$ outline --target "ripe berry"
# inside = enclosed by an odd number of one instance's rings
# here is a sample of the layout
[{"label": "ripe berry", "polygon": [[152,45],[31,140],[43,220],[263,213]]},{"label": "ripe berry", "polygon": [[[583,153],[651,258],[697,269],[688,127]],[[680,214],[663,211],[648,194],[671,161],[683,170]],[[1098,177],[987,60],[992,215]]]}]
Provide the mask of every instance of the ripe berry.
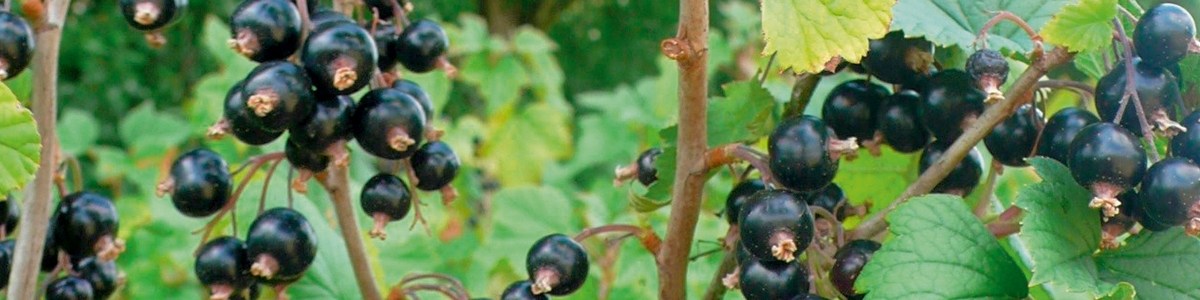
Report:
[{"label": "ripe berry", "polygon": [[204,148],[198,148],[182,155],[175,160],[171,167],[170,178],[161,184],[159,188],[170,192],[172,201],[177,210],[190,217],[205,217],[214,214],[228,203],[231,190],[231,180],[226,162],[216,153]]},{"label": "ripe berry", "polygon": [[[44,240],[44,244],[40,269],[43,272],[49,272],[55,269],[59,262],[59,255],[61,251],[55,241],[59,226],[57,221],[61,215],[60,211],[56,205],[47,223],[47,231]],[[62,206],[61,202],[57,205]]]},{"label": "ripe berry", "polygon": [[0,11],[0,80],[6,80],[10,78],[14,78],[24,71],[31,61],[35,46],[35,42],[31,26],[22,18],[10,12],[4,11]]},{"label": "ripe berry", "polygon": [[294,138],[289,138],[286,143],[285,150],[285,158],[296,168],[309,171],[315,173],[325,170],[328,166],[331,159],[329,156],[321,152],[312,151],[295,143]]},{"label": "ripe berry", "polygon": [[1007,166],[1022,167],[1028,165],[1025,161],[1033,152],[1043,125],[1043,112],[1030,104],[1026,104],[1021,106],[1007,119],[996,126],[984,139],[984,144],[993,157],[1002,164]]},{"label": "ripe berry", "polygon": [[394,25],[385,23],[377,24],[372,34],[375,43],[377,56],[377,66],[382,72],[387,72],[393,69],[398,62],[398,59],[394,50],[398,41],[399,35]]},{"label": "ripe berry", "polygon": [[329,24],[314,31],[306,40],[301,51],[301,60],[314,86],[323,92],[340,95],[349,95],[366,86],[369,82],[377,63],[378,54],[375,42],[370,33],[356,24],[339,22]]},{"label": "ripe berry", "polygon": [[1180,124],[1188,130],[1172,138],[1169,147],[1171,156],[1187,158],[1195,162],[1200,161],[1200,110],[1197,110],[1185,117]]},{"label": "ripe berry", "polygon": [[1099,122],[1099,119],[1093,114],[1086,110],[1074,107],[1067,107],[1059,111],[1050,117],[1042,131],[1040,140],[1037,146],[1037,155],[1051,158],[1065,164],[1067,163],[1068,151],[1070,144],[1081,130],[1088,125]]},{"label": "ripe berry", "polygon": [[5,234],[10,234],[15,230],[19,222],[21,216],[20,213],[20,206],[14,198],[10,195],[0,203],[0,218],[3,222]]},{"label": "ripe berry", "polygon": [[835,260],[833,267],[830,271],[830,279],[840,293],[850,299],[862,299],[864,295],[855,291],[854,284],[856,280],[863,268],[869,261],[875,252],[880,249],[881,244],[871,240],[854,240],[841,247],[834,256]]},{"label": "ripe berry", "polygon": [[290,135],[289,140],[310,151],[323,153],[332,145],[340,141],[345,141],[353,138],[351,130],[351,118],[354,112],[355,106],[353,99],[349,96],[319,95],[316,102],[315,108],[309,116],[289,129]]},{"label": "ripe berry", "polygon": [[434,107],[430,97],[417,83],[404,79],[398,79],[392,84],[392,88],[402,91],[408,94],[420,103],[425,115],[427,121],[431,122],[433,119]]},{"label": "ripe berry", "polygon": [[930,80],[928,90],[923,94],[919,112],[921,122],[932,134],[935,139],[942,140],[954,140],[982,114],[986,93],[975,88],[967,74],[959,70],[947,70],[935,74]]},{"label": "ripe berry", "polygon": [[878,128],[886,143],[890,145],[895,150],[902,153],[910,153],[921,150],[929,143],[930,135],[927,129],[920,122],[918,111],[921,102],[920,95],[912,90],[906,89],[886,97],[879,111]]},{"label": "ripe berry", "polygon": [[417,187],[422,190],[431,191],[440,189],[451,183],[457,174],[460,167],[460,163],[458,157],[448,144],[440,141],[432,141],[425,144],[416,151],[411,158],[412,167],[415,175],[418,180]]},{"label": "ripe berry", "polygon": [[1145,228],[1152,231],[1163,231],[1169,229],[1174,226],[1168,224],[1164,224],[1154,219],[1147,217],[1145,213],[1145,208],[1137,189],[1132,189],[1121,194],[1118,198],[1124,208],[1120,210],[1120,215],[1127,215],[1131,217]]},{"label": "ripe berry", "polygon": [[[315,10],[309,10],[310,14],[310,22],[313,28],[322,28],[337,23],[353,23],[353,21],[343,14],[324,7],[320,7]],[[309,1],[310,5],[318,1]]]},{"label": "ripe berry", "polygon": [[1178,62],[1189,52],[1189,48],[1194,47],[1196,30],[1194,21],[1191,14],[1185,9],[1175,4],[1165,3],[1153,7],[1146,11],[1139,20],[1134,31],[1133,38],[1136,53],[1151,65],[1163,67]]},{"label": "ripe berry", "polygon": [[756,259],[752,258],[740,261],[739,272],[739,283],[742,295],[748,300],[754,300],[793,299],[806,296],[810,286],[808,270],[798,262],[769,262]]},{"label": "ripe berry", "polygon": [[[1135,88],[1149,125],[1161,129],[1166,130],[1179,125],[1170,120],[1177,114],[1177,107],[1182,103],[1176,78],[1168,71],[1163,68],[1151,66],[1143,61],[1138,61],[1135,65]],[[1095,93],[1095,105],[1101,119],[1110,122],[1115,120],[1126,85],[1126,73],[1123,62],[1097,81]],[[1124,127],[1132,132],[1137,136],[1141,136],[1143,132],[1136,108],[1131,102],[1126,108],[1120,123]]]},{"label": "ripe berry", "polygon": [[814,236],[814,219],[807,206],[797,194],[784,190],[764,190],[753,195],[747,199],[742,208],[738,218],[742,244],[748,252],[752,254],[760,260],[771,262],[781,261],[786,262],[793,262],[800,252],[807,248]]},{"label": "ripe berry", "polygon": [[500,300],[547,300],[550,298],[544,294],[534,294],[532,291],[532,283],[528,280],[522,280],[510,284],[503,292],[500,297]]},{"label": "ripe berry", "polygon": [[188,0],[120,0],[119,4],[123,15],[127,23],[136,29],[143,31],[148,31],[160,29],[169,25],[180,18],[184,13]]},{"label": "ripe berry", "polygon": [[[308,13],[309,11],[310,16],[315,12],[319,10],[318,5],[320,1],[318,0],[307,0],[306,2],[306,6]],[[298,7],[299,7],[298,0],[289,0],[292,4],[297,6]]]},{"label": "ripe berry", "polygon": [[46,287],[45,296],[45,300],[77,300],[94,299],[95,294],[92,286],[87,281],[75,276],[68,275],[50,282]]},{"label": "ripe berry", "polygon": [[[975,148],[971,148],[970,152],[952,169],[948,175],[930,191],[934,193],[944,193],[962,196],[969,195],[980,181],[982,173],[982,159],[980,153]],[[946,141],[938,140],[928,145],[922,153],[919,162],[919,174],[923,173],[941,158],[953,143],[953,140]]]},{"label": "ripe berry", "polygon": [[268,210],[259,215],[250,226],[246,240],[247,255],[253,263],[250,268],[251,275],[265,284],[284,284],[293,282],[299,279],[315,258],[317,247],[316,236],[312,227],[305,217],[295,210],[280,207]]},{"label": "ripe berry", "polygon": [[81,260],[75,270],[78,274],[78,276],[86,281],[92,286],[95,298],[101,299],[105,299],[112,295],[119,285],[123,284],[124,279],[122,277],[115,262],[99,259],[95,257],[88,257]]},{"label": "ripe berry", "polygon": [[888,92],[886,88],[866,80],[852,80],[841,83],[832,89],[824,103],[822,109],[822,119],[840,138],[855,138],[862,142],[873,140],[876,130],[878,111]]},{"label": "ripe berry", "polygon": [[0,289],[7,287],[9,281],[13,263],[15,241],[14,239],[8,239],[0,242]]},{"label": "ripe berry", "polygon": [[829,185],[837,171],[840,156],[857,150],[857,146],[850,142],[838,140],[824,122],[814,117],[807,115],[788,119],[780,123],[774,130],[768,140],[769,160],[769,168],[783,186],[801,192],[813,191]]},{"label": "ripe berry", "polygon": [[1165,225],[1169,227],[1186,225],[1189,233],[1194,233],[1200,230],[1200,166],[1184,158],[1169,158],[1156,163],[1147,170],[1139,192],[1143,214],[1148,223]]},{"label": "ripe berry", "polygon": [[536,241],[529,251],[526,258],[526,271],[532,283],[531,290],[534,295],[547,294],[555,296],[564,296],[572,293],[582,286],[588,275],[589,263],[587,253],[581,245],[565,235],[559,234],[551,234]]},{"label": "ripe berry", "polygon": [[195,275],[201,284],[209,290],[213,299],[227,299],[231,295],[255,285],[254,280],[250,274],[251,262],[249,258],[246,246],[243,242],[234,237],[228,236],[222,236],[211,240],[204,244],[197,253],[194,268]]},{"label": "ripe berry", "polygon": [[242,93],[245,103],[245,110],[253,123],[268,131],[282,131],[300,122],[313,111],[315,104],[314,96],[311,90],[311,84],[303,69],[292,63],[284,61],[273,61],[259,64],[246,78],[243,83]]},{"label": "ripe berry", "polygon": [[894,84],[908,84],[928,75],[933,59],[933,44],[922,38],[905,38],[903,31],[895,31],[889,33],[880,39],[870,41],[869,50],[862,64],[869,73],[882,81]]},{"label": "ripe berry", "polygon": [[238,140],[250,145],[263,145],[273,141],[283,134],[283,130],[268,130],[257,124],[257,120],[253,112],[246,107],[246,102],[242,92],[242,82],[240,82],[230,89],[226,96],[224,108],[224,118],[228,123],[229,129]]},{"label": "ripe berry", "polygon": [[741,182],[732,189],[726,198],[724,214],[726,220],[730,225],[734,225],[738,224],[738,220],[741,210],[748,198],[758,192],[766,189],[764,182],[760,179],[750,179]]},{"label": "ripe berry", "polygon": [[426,120],[421,105],[409,95],[399,90],[388,88],[383,88],[370,91],[361,98],[353,116],[352,131],[360,146],[370,154],[387,159],[401,159],[409,157],[416,151],[424,136]]},{"label": "ripe berry", "polygon": [[1141,181],[1146,169],[1146,153],[1137,137],[1127,130],[1113,123],[1102,122],[1085,127],[1079,133],[1069,147],[1068,165],[1076,181],[1081,185],[1091,190],[1094,196],[1090,203],[1092,208],[1103,208],[1104,215],[1110,217],[1116,215],[1119,211],[1116,197],[1123,192],[1135,186]]},{"label": "ripe berry", "polygon": [[656,163],[657,159],[663,152],[661,148],[651,148],[642,152],[638,157],[636,162],[637,166],[637,178],[639,182],[646,186],[650,185],[657,181],[657,167]]},{"label": "ripe berry", "polygon": [[400,62],[408,70],[418,73],[423,73],[433,70],[441,56],[445,54],[448,48],[448,39],[441,26],[432,21],[422,19],[409,24],[402,32],[395,49]]},{"label": "ripe berry", "polygon": [[390,222],[401,220],[408,214],[412,204],[412,193],[407,185],[402,179],[387,173],[380,173],[370,178],[363,187],[360,196],[360,204],[365,213],[374,219],[374,227],[370,232],[370,236],[382,239],[386,238],[385,225]]},{"label": "ripe berry", "polygon": [[[370,8],[377,12],[377,17],[380,19],[389,19],[393,17],[394,13],[393,0],[364,0],[364,3]],[[399,0],[395,0],[397,4],[405,2]]]},{"label": "ripe berry", "polygon": [[[845,219],[846,215],[847,206],[846,198],[844,192],[837,183],[832,183],[821,190],[805,196],[805,202],[810,206],[819,207],[834,215],[839,221]],[[821,218],[819,215],[817,218]]]},{"label": "ripe berry", "polygon": [[990,49],[981,49],[969,56],[967,60],[965,69],[975,85],[975,87],[987,93],[990,100],[1004,97],[998,88],[1006,82],[1009,71],[1009,67],[1008,63],[1000,52]]},{"label": "ripe berry", "polygon": [[62,250],[73,257],[81,257],[97,255],[109,260],[115,259],[117,255],[123,250],[123,245],[116,238],[119,228],[119,219],[116,207],[108,198],[89,192],[79,192],[66,196],[57,206],[58,214],[56,219],[55,244]]},{"label": "ripe berry", "polygon": [[298,9],[294,4],[284,0],[251,0],[240,3],[229,19],[232,37],[227,44],[240,54],[258,62],[262,62],[285,59],[299,48],[301,40],[301,19]]}]

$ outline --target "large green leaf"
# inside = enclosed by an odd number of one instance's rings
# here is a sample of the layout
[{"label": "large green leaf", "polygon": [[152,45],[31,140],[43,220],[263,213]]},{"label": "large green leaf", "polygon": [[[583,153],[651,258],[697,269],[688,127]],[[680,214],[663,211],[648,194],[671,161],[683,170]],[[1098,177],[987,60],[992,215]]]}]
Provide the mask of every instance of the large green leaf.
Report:
[{"label": "large green leaf", "polygon": [[857,62],[868,51],[868,40],[881,37],[888,32],[888,26],[892,19],[892,6],[897,3],[894,0],[828,1],[806,0],[777,0],[773,1],[761,1],[762,22],[765,44],[763,55],[778,54],[777,61],[782,69],[792,68],[796,72],[813,72],[823,69],[825,63],[837,56],[841,56],[852,62]]},{"label": "large green leaf", "polygon": [[[751,142],[767,135],[773,130],[776,119],[774,98],[755,80],[749,80],[730,83],[724,86],[725,96],[710,99],[707,109],[707,123],[708,145],[714,146],[738,142]],[[674,144],[677,137],[678,126],[674,125],[660,131],[660,134],[668,144]]]},{"label": "large green leaf", "polygon": [[867,292],[868,299],[917,299],[924,298],[947,299],[974,298],[1024,298],[1028,293],[1027,280],[1017,265],[959,197],[944,195],[929,195],[912,199],[899,207],[887,217],[893,238],[885,243],[864,268],[856,284],[856,289]]},{"label": "large green leaf", "polygon": [[1200,299],[1200,282],[1194,274],[1200,267],[1200,239],[1185,235],[1182,228],[1177,227],[1163,232],[1153,232],[1145,231],[1129,239],[1126,245],[1112,251],[1106,251],[1099,254],[1095,260],[1101,271],[1100,278],[1112,282],[1129,282],[1135,287],[1139,298],[1146,299]]},{"label": "large green leaf", "polygon": [[580,229],[572,222],[571,199],[557,189],[544,187],[525,187],[502,190],[496,193],[492,202],[496,210],[493,216],[493,229],[490,236],[485,243],[494,261],[505,259],[516,266],[524,266],[525,256],[532,243],[546,235],[556,233],[572,235]]},{"label": "large green leaf", "polygon": [[41,158],[40,153],[41,147],[40,138],[31,111],[23,107],[6,85],[0,84],[0,195],[19,189],[24,186],[32,178],[38,167]]},{"label": "large green leaf", "polygon": [[157,151],[176,145],[188,139],[190,131],[188,123],[176,116],[157,111],[152,103],[145,103],[132,110],[119,124],[119,135],[133,153],[144,153],[149,152],[162,153]]},{"label": "large green leaf", "polygon": [[498,176],[501,183],[508,186],[539,183],[543,169],[546,165],[571,153],[570,127],[567,118],[567,113],[551,107],[543,102],[525,107],[516,113],[509,110],[502,112],[488,126],[493,130],[487,136],[482,149],[483,155],[487,158],[484,162],[491,173]]},{"label": "large green leaf", "polygon": [[[1039,0],[1035,1],[1015,0],[905,0],[898,2],[893,11],[895,16],[892,30],[903,30],[907,36],[922,36],[938,45],[947,46],[957,46],[965,49],[969,49],[983,25],[989,21],[995,12],[1008,11],[1024,19],[1034,30],[1038,30],[1057,12],[1073,0]],[[991,48],[1015,50],[1026,52],[1032,49],[1032,42],[1023,30],[1010,23],[1000,23],[989,32],[988,44]]]},{"label": "large green leaf", "polygon": [[1106,47],[1112,40],[1113,26],[1111,22],[1117,15],[1117,0],[1082,0],[1081,2],[1065,7],[1049,21],[1040,33],[1045,41],[1052,44],[1065,46],[1072,51],[1100,50]]}]

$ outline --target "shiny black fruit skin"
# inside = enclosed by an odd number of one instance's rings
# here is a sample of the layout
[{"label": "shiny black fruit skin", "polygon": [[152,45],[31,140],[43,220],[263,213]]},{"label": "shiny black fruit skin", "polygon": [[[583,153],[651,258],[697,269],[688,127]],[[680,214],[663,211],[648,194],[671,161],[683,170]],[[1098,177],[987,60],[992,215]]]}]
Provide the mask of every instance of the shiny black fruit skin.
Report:
[{"label": "shiny black fruit skin", "polygon": [[646,186],[650,185],[657,181],[658,178],[657,173],[657,167],[656,163],[657,159],[663,152],[661,148],[651,148],[642,152],[638,157],[636,161],[637,167],[637,178],[639,182]]},{"label": "shiny black fruit skin", "polygon": [[[306,1],[306,8],[310,15],[310,20],[311,18],[312,13],[313,14],[320,9],[318,6],[321,1],[317,0],[310,0]],[[299,5],[298,0],[289,0],[293,5],[297,6],[297,10],[299,9]]]},{"label": "shiny black fruit skin", "polygon": [[422,190],[431,191],[440,189],[451,183],[457,174],[461,164],[457,156],[447,143],[439,141],[431,141],[420,147],[411,157],[411,161],[414,173],[418,179],[417,188]]},{"label": "shiny black fruit skin", "polygon": [[1141,182],[1147,166],[1146,153],[1137,137],[1127,130],[1113,123],[1103,122],[1090,125],[1081,130],[1071,144],[1069,150],[1068,166],[1076,181],[1082,186],[1094,189],[1099,183],[1123,190],[1127,190]]},{"label": "shiny black fruit skin", "polygon": [[[807,195],[804,198],[806,203],[811,206],[820,207],[835,216],[839,221],[845,219],[845,211],[847,207],[846,198],[843,190],[837,183],[832,183],[821,190]],[[821,216],[814,214],[819,219]],[[842,205],[839,210],[839,205]]]},{"label": "shiny black fruit skin", "polygon": [[8,239],[0,242],[0,289],[6,288],[8,284],[13,264],[15,241],[14,239]]},{"label": "shiny black fruit skin", "polygon": [[126,22],[136,29],[143,31],[150,31],[160,29],[169,25],[178,20],[185,12],[188,0],[120,0],[119,4],[123,15]]},{"label": "shiny black fruit skin", "polygon": [[1058,161],[1064,164],[1068,163],[1068,151],[1070,144],[1081,130],[1087,126],[1099,122],[1099,118],[1092,113],[1086,110],[1074,107],[1067,107],[1057,112],[1049,118],[1042,131],[1042,136],[1037,146],[1037,155],[1047,157]]},{"label": "shiny black fruit skin", "polygon": [[544,294],[537,295],[533,294],[531,289],[532,283],[528,280],[522,280],[511,284],[504,290],[500,297],[500,300],[549,300],[548,296]]},{"label": "shiny black fruit skin", "polygon": [[885,82],[904,85],[912,83],[922,77],[927,77],[933,59],[932,57],[934,48],[932,43],[922,38],[905,38],[903,31],[895,31],[889,33],[880,39],[870,41],[869,50],[862,63],[868,73]]},{"label": "shiny black fruit skin", "polygon": [[286,141],[285,150],[285,157],[294,167],[316,173],[325,170],[328,166],[331,158],[323,152],[319,152],[311,151],[306,148],[295,143],[294,138],[290,138]]},{"label": "shiny black fruit skin", "polygon": [[177,158],[172,165],[170,173],[173,189],[171,196],[172,201],[177,210],[190,217],[204,217],[212,215],[228,203],[231,190],[231,179],[226,162],[216,153],[204,148],[199,148],[188,152]]},{"label": "shiny black fruit skin", "polygon": [[398,79],[392,84],[392,88],[402,91],[408,94],[420,103],[423,109],[427,121],[432,122],[434,115],[434,107],[431,98],[425,90],[416,83],[412,81],[404,79]]},{"label": "shiny black fruit skin", "polygon": [[20,206],[14,198],[10,194],[2,201],[0,201],[0,220],[4,226],[4,230],[6,234],[12,233],[16,228],[19,223],[21,215],[20,214]]},{"label": "shiny black fruit skin", "polygon": [[965,69],[977,88],[985,91],[989,88],[997,88],[1006,81],[1009,71],[1009,67],[1008,63],[1000,52],[992,49],[981,49],[969,56],[966,63]]},{"label": "shiny black fruit skin", "polygon": [[804,251],[812,241],[814,234],[814,218],[800,195],[784,190],[764,190],[753,195],[744,203],[739,216],[739,230],[743,247],[759,260],[770,262],[782,261],[787,259],[775,256],[772,252],[772,247],[778,245],[789,239],[795,246],[795,252],[786,254],[798,257],[800,252]]},{"label": "shiny black fruit skin", "polygon": [[793,299],[797,297],[806,297],[810,286],[808,270],[798,262],[785,263],[781,262],[768,262],[754,259],[752,255],[749,259],[740,261],[739,272],[739,283],[742,295],[748,300],[756,300]]},{"label": "shiny black fruit skin", "polygon": [[1189,210],[1197,206],[1197,202],[1200,202],[1200,166],[1184,158],[1169,158],[1153,164],[1147,171],[1141,185],[1139,193],[1143,212],[1146,220],[1150,223],[1172,226],[1182,225],[1195,216],[1189,215]]},{"label": "shiny black fruit skin", "polygon": [[1003,165],[1017,167],[1023,167],[1029,164],[1024,160],[1032,154],[1039,134],[1044,126],[1043,121],[1044,116],[1041,110],[1029,104],[1021,106],[1007,119],[996,126],[984,139],[984,144],[993,157]]},{"label": "shiny black fruit skin", "polygon": [[738,218],[742,208],[749,197],[758,192],[766,189],[766,186],[761,179],[748,179],[735,186],[729,193],[726,199],[725,205],[724,216],[726,220],[730,225],[734,225],[738,224]]},{"label": "shiny black fruit skin", "polygon": [[1165,224],[1148,217],[1145,212],[1145,206],[1136,188],[1132,189],[1120,195],[1118,199],[1122,204],[1123,209],[1119,213],[1130,216],[1146,229],[1152,231],[1163,231],[1175,227],[1170,224]]},{"label": "shiny black fruit skin", "polygon": [[235,290],[241,290],[249,288],[255,283],[250,273],[251,261],[248,254],[246,245],[240,240],[231,236],[223,236],[211,240],[204,244],[197,253],[193,269],[198,280],[203,286],[208,287],[219,285]]},{"label": "shiny black fruit skin", "polygon": [[530,280],[536,284],[541,283],[540,279],[547,275],[557,277],[557,283],[550,285],[550,290],[544,294],[555,296],[564,296],[572,293],[582,286],[588,276],[589,262],[587,254],[581,245],[564,234],[551,234],[540,239],[531,246],[526,258],[526,270]]},{"label": "shiny black fruit skin", "polygon": [[50,282],[47,286],[45,292],[45,300],[89,300],[95,298],[94,290],[90,283],[83,279],[69,275]]},{"label": "shiny black fruit skin", "polygon": [[403,219],[410,211],[412,204],[412,193],[406,183],[400,178],[390,174],[384,173],[380,173],[370,178],[363,187],[360,196],[360,204],[365,213],[369,216],[374,216],[377,214],[382,214],[387,216],[389,221],[395,221]]},{"label": "shiny black fruit skin", "polygon": [[339,141],[345,141],[353,138],[351,130],[351,119],[355,109],[355,104],[351,96],[320,95],[312,113],[299,123],[289,129],[290,136],[289,140],[310,151],[322,153],[330,146]]},{"label": "shiny black fruit skin", "polygon": [[1133,33],[1133,40],[1136,52],[1140,56],[1149,64],[1162,67],[1178,62],[1187,54],[1196,34],[1196,27],[1191,14],[1185,9],[1175,4],[1164,3],[1148,9],[1139,20]]},{"label": "shiny black fruit skin", "polygon": [[822,107],[822,120],[841,138],[856,138],[860,141],[867,141],[873,139],[877,126],[878,111],[888,92],[886,88],[866,80],[850,80],[837,85],[829,94]]},{"label": "shiny black fruit skin", "polygon": [[[365,87],[369,82],[376,67],[378,56],[376,43],[369,32],[356,24],[337,22],[328,24],[314,31],[306,40],[301,49],[301,60],[314,86],[322,92],[340,95],[349,95]],[[344,79],[340,75],[351,76]]]},{"label": "shiny black fruit skin", "polygon": [[[245,105],[245,110],[252,122],[268,132],[282,131],[304,120],[315,108],[315,98],[311,90],[312,84],[302,68],[292,63],[284,61],[271,61],[259,65],[249,74],[243,82],[242,94]],[[274,108],[267,111],[265,115],[258,114],[253,103],[257,98],[275,102]]]},{"label": "shiny black fruit skin", "polygon": [[35,49],[35,42],[31,26],[22,18],[10,12],[4,11],[0,11],[0,80],[4,80],[17,77],[21,73],[28,67]]},{"label": "shiny black fruit skin", "polygon": [[243,95],[242,90],[242,81],[233,86],[228,92],[225,99],[224,110],[224,118],[229,124],[230,130],[236,138],[244,143],[257,146],[264,145],[273,141],[282,135],[285,132],[281,130],[267,130],[258,124],[253,112],[249,110],[246,105],[246,99]]},{"label": "shiny black fruit skin", "polygon": [[875,252],[881,248],[881,244],[871,240],[854,240],[841,247],[834,256],[835,260],[833,267],[830,271],[830,279],[841,294],[849,298],[862,298],[863,294],[857,293],[853,288],[856,280],[863,268],[869,261]]},{"label": "shiny black fruit skin", "polygon": [[317,237],[311,225],[303,215],[292,209],[279,207],[270,209],[258,216],[250,226],[246,240],[247,255],[253,263],[259,262],[265,257],[274,258],[278,263],[278,268],[271,278],[266,278],[255,275],[255,279],[268,284],[290,283],[300,279],[304,272],[311,264],[315,258],[317,247]]},{"label": "shiny black fruit skin", "polygon": [[922,100],[918,110],[921,122],[932,134],[935,139],[944,140],[954,140],[982,113],[986,96],[984,92],[975,88],[967,74],[960,70],[946,70],[936,74],[931,78],[928,90],[922,96]]},{"label": "shiny black fruit skin", "polygon": [[75,270],[78,274],[78,276],[86,281],[92,286],[95,298],[101,299],[105,299],[112,295],[115,291],[120,283],[120,276],[117,265],[114,261],[107,261],[94,257],[88,257],[81,260]]},{"label": "shiny black fruit skin", "polygon": [[62,200],[57,208],[59,214],[56,220],[57,226],[55,233],[55,244],[65,252],[73,257],[82,257],[92,255],[96,253],[95,247],[100,240],[106,237],[115,238],[119,229],[119,219],[116,207],[110,199],[91,192],[79,192],[67,196]]},{"label": "shiny black fruit skin", "polygon": [[394,50],[397,46],[399,35],[394,25],[385,23],[382,23],[376,26],[372,36],[375,42],[377,57],[377,66],[382,72],[387,72],[392,70],[399,61]]},{"label": "shiny black fruit skin", "polygon": [[[947,193],[958,194],[961,196],[969,195],[979,183],[982,172],[982,160],[981,155],[974,147],[970,151],[947,176],[932,189],[932,193]],[[918,174],[922,173],[936,162],[942,158],[942,157],[954,141],[936,141],[927,146],[920,156],[919,163],[919,170]]]},{"label": "shiny black fruit skin", "polygon": [[1189,159],[1195,162],[1200,162],[1200,110],[1197,110],[1185,117],[1181,123],[1188,131],[1180,133],[1171,139],[1169,150],[1172,157],[1181,157]]},{"label": "shiny black fruit skin", "polygon": [[[352,130],[359,145],[370,154],[387,159],[402,159],[411,156],[417,149],[423,139],[426,120],[420,104],[409,95],[399,90],[388,88],[372,90],[361,98],[352,119]],[[389,142],[391,132],[398,130],[405,133],[415,142],[403,151],[399,151],[392,147]]]},{"label": "shiny black fruit skin", "polygon": [[[321,6],[314,11],[310,9],[310,21],[314,29],[321,28],[338,23],[353,23],[353,21],[343,14]],[[308,3],[313,3],[317,1],[311,1]]]},{"label": "shiny black fruit skin", "polygon": [[400,63],[408,70],[418,73],[424,73],[436,69],[438,59],[445,54],[448,48],[448,39],[441,26],[432,21],[423,19],[412,23],[403,30],[395,50]]},{"label": "shiny black fruit skin", "polygon": [[301,17],[296,5],[285,0],[252,0],[241,2],[230,17],[230,24],[232,39],[236,51],[254,61],[259,62],[285,59],[292,54],[299,48],[301,40]]},{"label": "shiny black fruit skin", "polygon": [[787,188],[801,192],[805,192],[817,190],[829,184],[837,172],[839,161],[833,157],[828,148],[831,139],[835,138],[823,121],[814,117],[805,115],[788,119],[780,123],[768,138],[769,168],[780,183]]},{"label": "shiny black fruit skin", "polygon": [[885,142],[895,150],[902,153],[912,153],[922,149],[930,142],[930,134],[924,125],[920,123],[918,112],[921,102],[920,95],[912,90],[906,89],[886,97],[879,111],[878,129],[883,136]]},{"label": "shiny black fruit skin", "polygon": [[[1135,64],[1135,78],[1134,82],[1136,91],[1148,121],[1153,126],[1154,122],[1153,115],[1156,111],[1163,110],[1171,118],[1175,117],[1182,102],[1176,77],[1164,68],[1151,66],[1141,60]],[[1124,64],[1120,63],[1116,67],[1097,82],[1095,92],[1095,107],[1102,121],[1111,122],[1115,119],[1126,85],[1126,73]],[[1132,103],[1126,108],[1120,124],[1136,135],[1141,136],[1143,131],[1138,118],[1136,109]]]}]

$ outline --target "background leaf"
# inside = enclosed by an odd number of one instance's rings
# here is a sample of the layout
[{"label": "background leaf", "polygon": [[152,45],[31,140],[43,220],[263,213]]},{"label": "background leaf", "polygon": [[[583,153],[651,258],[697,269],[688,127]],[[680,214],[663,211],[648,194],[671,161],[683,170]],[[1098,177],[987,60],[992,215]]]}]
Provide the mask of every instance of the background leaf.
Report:
[{"label": "background leaf", "polygon": [[22,188],[33,177],[41,160],[40,153],[41,147],[40,136],[36,127],[31,111],[22,106],[15,96],[6,85],[0,84],[0,196]]},{"label": "background leaf", "polygon": [[[1064,6],[1074,1],[1067,0],[1012,1],[1007,0],[899,0],[893,10],[895,17],[891,30],[903,30],[906,36],[923,36],[928,40],[940,46],[954,46],[964,49],[972,49],[972,44],[983,25],[991,19],[994,13],[1001,11],[1008,11],[1024,19],[1036,32],[1057,12]],[[1032,42],[1022,29],[1010,23],[1002,22],[993,28],[989,33],[988,43],[991,48],[999,50],[1011,50],[1024,53],[1032,49]]]}]

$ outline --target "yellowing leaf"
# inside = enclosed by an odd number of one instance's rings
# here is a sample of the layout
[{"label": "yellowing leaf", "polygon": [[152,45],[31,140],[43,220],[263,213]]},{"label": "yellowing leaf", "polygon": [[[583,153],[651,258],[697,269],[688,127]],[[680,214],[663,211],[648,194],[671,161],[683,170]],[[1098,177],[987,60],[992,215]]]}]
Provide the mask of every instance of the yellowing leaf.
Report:
[{"label": "yellowing leaf", "polygon": [[1067,6],[1054,16],[1042,30],[1040,34],[1046,42],[1067,47],[1071,51],[1084,51],[1101,49],[1108,45],[1112,37],[1113,26],[1111,20],[1117,16],[1117,0],[1082,0],[1081,2]]},{"label": "yellowing leaf", "polygon": [[896,0],[827,1],[809,0],[770,0],[761,2],[762,14],[762,25],[766,44],[763,53],[767,55],[777,52],[777,60],[784,69],[791,68],[797,72],[814,72],[823,68],[825,63],[836,56],[843,56],[847,61],[856,62],[868,51],[868,40],[881,37],[887,33],[892,19],[892,8]]}]

